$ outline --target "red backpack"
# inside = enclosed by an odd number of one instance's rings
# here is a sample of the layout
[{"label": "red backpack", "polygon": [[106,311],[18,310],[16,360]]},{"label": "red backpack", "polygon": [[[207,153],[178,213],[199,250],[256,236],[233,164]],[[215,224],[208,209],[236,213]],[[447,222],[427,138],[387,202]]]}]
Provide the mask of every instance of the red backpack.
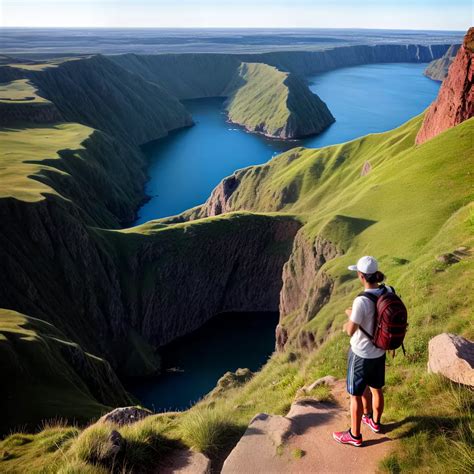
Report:
[{"label": "red backpack", "polygon": [[392,287],[392,292],[388,291],[385,285],[381,285],[382,290],[382,294],[378,296],[370,292],[363,292],[358,295],[368,298],[375,304],[375,315],[374,334],[370,335],[365,329],[359,326],[365,335],[366,334],[376,347],[385,350],[394,350],[401,346],[405,355],[405,349],[403,345],[403,341],[408,327],[407,318],[407,309]]}]

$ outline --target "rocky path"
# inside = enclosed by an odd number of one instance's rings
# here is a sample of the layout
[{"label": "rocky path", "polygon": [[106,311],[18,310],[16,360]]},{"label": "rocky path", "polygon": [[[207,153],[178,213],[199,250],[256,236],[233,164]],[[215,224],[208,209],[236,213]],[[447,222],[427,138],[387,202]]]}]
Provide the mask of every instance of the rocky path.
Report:
[{"label": "rocky path", "polygon": [[349,406],[349,398],[345,391],[344,381],[334,381],[332,391],[336,403],[321,403],[309,398],[295,402],[286,416],[259,414],[250,423],[244,435],[224,463],[222,474],[311,473],[369,473],[377,471],[379,461],[385,457],[391,448],[392,441],[384,434],[374,434],[368,427],[362,426],[364,444],[361,448],[336,443],[332,437],[332,432],[347,429],[350,423]]}]

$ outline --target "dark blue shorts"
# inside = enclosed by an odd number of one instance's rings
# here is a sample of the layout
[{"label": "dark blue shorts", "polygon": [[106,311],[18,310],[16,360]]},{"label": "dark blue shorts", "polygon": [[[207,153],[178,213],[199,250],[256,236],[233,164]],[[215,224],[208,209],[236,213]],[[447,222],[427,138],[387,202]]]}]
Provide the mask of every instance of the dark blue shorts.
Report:
[{"label": "dark blue shorts", "polygon": [[353,353],[351,348],[348,355],[347,379],[346,380],[348,393],[357,396],[361,396],[364,392],[367,386],[374,388],[382,388],[385,383],[385,363],[386,355],[372,359],[368,359],[362,358]]}]

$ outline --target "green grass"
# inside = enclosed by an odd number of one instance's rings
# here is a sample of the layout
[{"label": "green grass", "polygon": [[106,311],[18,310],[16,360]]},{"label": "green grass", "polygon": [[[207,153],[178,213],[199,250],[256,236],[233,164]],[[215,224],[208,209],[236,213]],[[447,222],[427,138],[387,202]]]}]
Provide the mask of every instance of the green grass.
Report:
[{"label": "green grass", "polygon": [[0,84],[0,103],[14,104],[17,103],[26,103],[30,104],[33,103],[37,104],[42,103],[50,103],[50,102],[37,94],[37,90],[26,78],[5,83]]},{"label": "green grass", "polygon": [[[107,362],[83,351],[81,347],[67,339],[61,331],[45,321],[28,317],[14,311],[0,309],[0,373],[3,380],[8,380],[0,394],[0,399],[4,412],[0,426],[2,433],[7,426],[24,426],[30,429],[45,419],[53,419],[59,416],[84,422],[96,417],[109,408],[98,402],[71,363],[73,359],[96,380],[97,387],[101,387],[103,379],[116,380],[117,396],[120,392],[120,385]],[[122,402],[127,401],[122,396]]]},{"label": "green grass", "polygon": [[15,433],[4,440],[0,442],[0,470],[3,472],[15,472],[19,473],[28,471],[50,473],[57,472],[55,468],[65,463],[65,453],[69,448],[80,432],[77,428],[65,425],[60,422],[55,425],[45,426],[42,431],[37,434]]},{"label": "green grass", "polygon": [[11,129],[5,128],[0,128],[0,140],[2,144],[0,151],[0,158],[2,165],[1,173],[0,198],[9,197],[31,202],[44,199],[44,193],[58,194],[53,188],[31,177],[48,168],[48,164],[41,164],[42,160],[60,158],[58,151],[66,149],[78,150],[83,148],[82,143],[94,132],[91,128],[78,124],[66,124],[41,125],[24,128]]},{"label": "green grass", "polygon": [[245,428],[234,423],[235,422],[227,411],[204,407],[199,409],[191,410],[181,417],[179,425],[183,441],[192,448],[208,455],[215,455],[231,446],[240,435],[242,435]]},{"label": "green grass", "polygon": [[242,63],[234,80],[228,87],[233,90],[226,103],[226,107],[230,121],[243,125],[248,129],[271,136],[293,137],[318,133],[333,121],[332,116],[324,103],[316,96],[310,92],[306,84],[288,73],[280,71],[275,67],[259,63]]},{"label": "green grass", "polygon": [[292,450],[292,453],[291,453],[294,459],[301,459],[304,455],[305,457],[306,452],[300,448],[296,448]]}]

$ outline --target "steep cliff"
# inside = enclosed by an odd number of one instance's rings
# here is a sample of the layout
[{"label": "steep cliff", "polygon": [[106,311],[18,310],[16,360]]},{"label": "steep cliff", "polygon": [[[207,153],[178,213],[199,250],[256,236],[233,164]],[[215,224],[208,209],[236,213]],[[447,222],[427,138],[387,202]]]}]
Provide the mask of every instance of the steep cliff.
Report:
[{"label": "steep cliff", "polygon": [[[124,404],[128,397],[111,370],[122,375],[138,375],[156,372],[159,368],[156,348],[195,329],[217,313],[228,311],[275,311],[278,307],[282,267],[290,255],[293,238],[301,223],[289,216],[232,215],[182,224],[168,225],[152,223],[122,231],[104,230],[102,226],[115,226],[133,211],[132,204],[139,196],[141,175],[134,175],[132,153],[105,134],[77,124],[60,124],[49,127],[3,130],[1,138],[5,145],[3,163],[0,199],[0,215],[4,224],[0,232],[0,256],[3,270],[0,274],[0,307],[17,311],[41,322],[37,337],[44,341],[44,327],[58,332],[54,339],[67,341],[59,347],[78,348],[58,356],[50,338],[43,344],[45,356],[58,361],[52,368],[51,380],[41,371],[28,391],[20,394],[23,378],[3,391],[11,416],[1,422],[1,432],[24,421],[27,415],[32,424],[50,415],[42,383],[56,387],[59,394],[69,393],[63,404],[55,406],[56,416],[75,417],[75,409],[84,418],[102,410],[104,405]],[[23,367],[29,367],[35,362],[28,359],[34,354],[21,345],[8,345],[12,338],[0,339],[0,350],[5,350]],[[1,314],[0,331],[10,332],[8,319]],[[1,365],[1,377],[10,381],[10,367]],[[71,374],[62,381],[59,375],[63,369]],[[36,400],[26,411],[27,396]],[[11,154],[12,145],[23,144]],[[79,397],[77,404],[71,403],[71,398]],[[136,193],[130,182],[135,182]],[[32,157],[45,156],[43,160]]]},{"label": "steep cliff", "polygon": [[293,72],[305,76],[319,73],[338,68],[366,64],[396,62],[429,62],[442,56],[451,45],[432,45],[428,46],[422,45],[376,44],[378,45],[358,45],[329,48],[321,51],[287,51],[238,55],[242,60],[248,62],[260,62],[274,66],[281,70]]},{"label": "steep cliff", "polygon": [[449,70],[448,76],[443,83],[441,87],[436,100],[432,103],[425,116],[423,124],[416,138],[416,143],[421,144],[450,128],[468,119],[474,115],[474,28],[470,28],[466,35],[462,44]]},{"label": "steep cliff", "polygon": [[426,76],[434,80],[442,82],[446,77],[448,73],[449,68],[453,61],[459,49],[460,45],[451,45],[444,55],[440,58],[430,62],[424,72]]},{"label": "steep cliff", "polygon": [[229,88],[234,90],[230,95],[226,103],[229,121],[242,125],[248,130],[266,135],[285,139],[305,136],[318,133],[335,121],[325,103],[309,90],[306,84],[294,75],[282,72],[273,67],[264,64],[242,63],[239,68],[238,73]]},{"label": "steep cliff", "polygon": [[42,64],[15,64],[0,67],[0,78],[14,75],[18,78],[28,79],[39,91],[39,95],[53,103],[67,122],[76,122],[93,127],[125,140],[129,143],[138,145],[165,135],[171,130],[193,124],[190,115],[176,98],[161,88],[122,68],[103,56],[91,56],[64,60],[58,60]]},{"label": "steep cliff", "polygon": [[111,56],[107,57],[115,63],[131,72],[159,85],[172,94],[180,99],[188,99],[226,96],[228,86],[234,77],[241,62],[238,57],[230,54],[169,54],[145,55],[128,54]]},{"label": "steep cliff", "polygon": [[287,71],[306,76],[338,68],[364,64],[394,62],[430,62],[443,56],[451,45],[420,45],[381,44],[372,46],[366,45],[358,45],[329,48],[321,51],[287,51],[247,54],[231,54],[197,53],[142,55],[131,54],[107,56],[110,60],[133,73],[139,75],[148,81],[155,82],[180,99],[217,96],[226,96],[225,91],[241,62],[261,63],[271,65],[282,71]]},{"label": "steep cliff", "polygon": [[160,346],[199,327],[217,313],[237,311],[277,311],[282,281],[281,277],[283,265],[290,255],[294,237],[301,224],[289,215],[276,217],[254,214],[229,214],[224,216],[199,220],[188,223],[167,225],[152,221],[141,226],[120,231],[101,231],[101,238],[110,249],[118,268],[124,306],[129,324],[155,346]]}]

